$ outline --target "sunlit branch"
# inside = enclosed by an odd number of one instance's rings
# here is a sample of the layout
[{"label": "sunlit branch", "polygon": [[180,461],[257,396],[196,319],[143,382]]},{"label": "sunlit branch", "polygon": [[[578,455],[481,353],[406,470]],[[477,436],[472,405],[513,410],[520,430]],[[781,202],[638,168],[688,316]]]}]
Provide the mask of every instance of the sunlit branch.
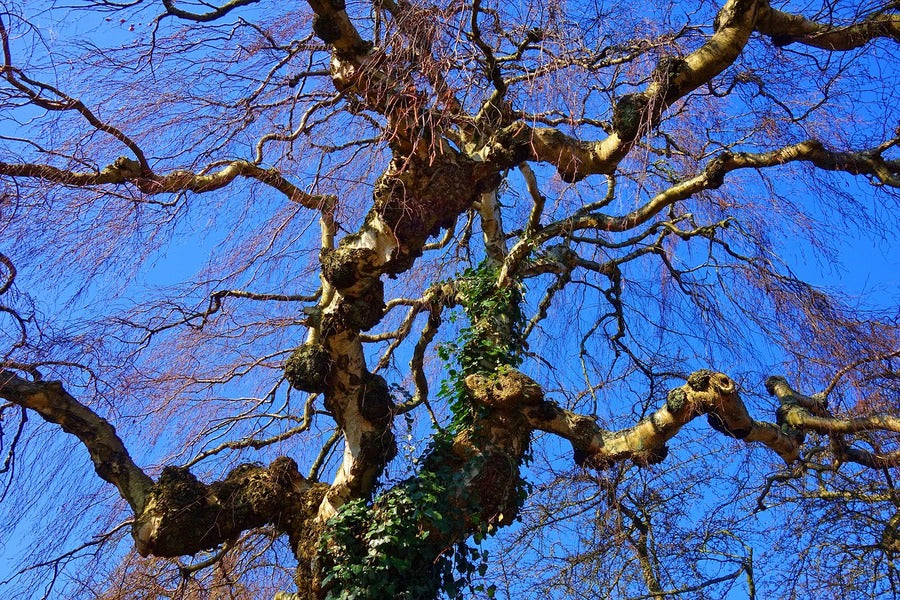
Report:
[{"label": "sunlit branch", "polygon": [[307,0],[314,13],[313,30],[319,38],[328,44],[332,45],[336,53],[342,56],[355,57],[363,55],[371,48],[371,44],[364,41],[357,30],[350,21],[349,17],[343,7],[343,2],[333,2],[329,0]]},{"label": "sunlit branch", "polygon": [[525,180],[527,189],[534,203],[527,222],[523,235],[523,237],[530,237],[539,227],[546,199],[541,193],[535,176],[533,171],[527,163],[521,163],[518,167],[522,175]]},{"label": "sunlit branch", "polygon": [[857,23],[845,26],[835,26],[806,19],[802,16],[785,12],[772,8],[766,4],[761,9],[755,27],[757,31],[770,37],[775,45],[780,46],[797,43],[831,51],[845,51],[858,48],[878,38],[888,38],[900,42],[900,14],[890,14],[877,13]]},{"label": "sunlit branch", "polygon": [[883,159],[876,153],[865,151],[850,152],[828,151],[819,141],[811,140],[766,153],[740,153],[724,152],[708,163],[700,174],[684,180],[657,194],[639,208],[625,215],[615,216],[599,213],[577,214],[563,220],[549,224],[541,229],[538,238],[541,241],[582,229],[593,229],[612,232],[625,232],[647,222],[666,208],[701,191],[721,187],[726,174],[741,169],[758,169],[777,166],[795,162],[809,162],[824,170],[840,171],[855,175],[868,175],[891,187],[900,187],[900,161]]},{"label": "sunlit branch", "polygon": [[303,114],[298,124],[291,133],[287,134],[275,133],[270,133],[262,136],[256,145],[254,163],[259,164],[263,163],[265,146],[270,142],[291,142],[296,140],[301,135],[308,132],[308,124],[309,120],[316,111],[322,108],[333,106],[339,102],[344,94],[340,92],[327,99],[317,102],[311,105]]},{"label": "sunlit branch", "polygon": [[751,418],[738,394],[735,382],[724,374],[699,371],[690,376],[687,384],[670,392],[666,404],[636,425],[623,430],[612,432],[601,429],[592,418],[576,414],[548,402],[527,410],[528,421],[537,429],[559,435],[569,440],[576,449],[596,465],[607,465],[629,458],[642,465],[662,461],[667,453],[666,442],[675,436],[685,424],[705,413],[712,427],[730,436],[748,442],[761,442],[777,453],[787,462],[795,461],[799,455],[800,437],[794,434],[786,433],[776,424],[756,421]]},{"label": "sunlit branch", "polygon": [[551,163],[556,167],[562,179],[569,182],[578,181],[589,175],[598,174],[612,175],[621,161],[643,134],[655,128],[667,108],[723,71],[737,59],[750,36],[760,1],[728,0],[717,16],[715,32],[701,47],[683,58],[668,57],[659,62],[651,83],[641,92],[620,97],[614,108],[613,123],[614,133],[601,141],[589,142],[579,140],[554,128],[535,128],[523,123],[516,123],[506,128],[497,138],[497,147],[487,149],[488,156],[496,155],[496,160],[502,161],[501,153],[511,147],[518,147],[533,160]]},{"label": "sunlit branch", "polygon": [[438,241],[426,244],[423,247],[423,252],[445,248],[454,239],[456,231],[456,222],[454,226],[447,229],[442,237]]},{"label": "sunlit branch", "polygon": [[742,564],[734,571],[724,575],[709,579],[695,585],[685,586],[675,589],[659,591],[640,596],[627,598],[629,600],[649,600],[655,598],[663,598],[674,597],[699,591],[717,584],[736,579],[741,573],[746,571],[746,565]]},{"label": "sunlit branch", "polygon": [[535,327],[545,318],[554,298],[555,294],[563,289],[571,281],[571,268],[565,268],[547,289],[544,295],[539,302],[536,311],[523,330],[523,338],[527,339]]},{"label": "sunlit branch", "polygon": [[885,453],[873,452],[850,447],[841,439],[843,435],[878,431],[900,433],[900,419],[890,415],[881,414],[845,419],[833,417],[827,410],[823,399],[803,395],[793,390],[782,377],[770,377],[766,382],[766,389],[781,402],[781,415],[784,422],[799,430],[810,431],[833,437],[832,449],[839,459],[857,463],[870,468],[882,468],[900,465],[900,450]]},{"label": "sunlit branch", "polygon": [[213,565],[221,561],[229,551],[233,549],[234,545],[234,540],[226,540],[222,545],[221,549],[208,558],[202,561],[186,566],[182,566],[179,570],[183,578],[186,578],[196,572]]},{"label": "sunlit branch", "polygon": [[650,527],[650,518],[638,514],[621,501],[615,502],[615,508],[629,519],[638,533],[637,539],[629,532],[628,537],[637,554],[641,572],[650,595],[654,597],[662,595],[662,589],[656,574],[657,564],[649,549]]},{"label": "sunlit branch", "polygon": [[28,381],[9,371],[3,370],[0,374],[0,397],[38,413],[47,421],[61,426],[63,430],[78,437],[89,452],[97,473],[101,478],[117,487],[121,495],[130,505],[137,515],[142,511],[153,482],[134,462],[111,424],[71,396],[58,381]]},{"label": "sunlit branch", "polygon": [[415,388],[415,392],[411,400],[398,407],[398,414],[409,411],[416,406],[424,403],[435,425],[439,427],[437,418],[428,400],[429,391],[428,380],[424,368],[424,355],[439,330],[441,322],[440,316],[441,312],[439,306],[432,306],[429,312],[428,320],[415,345],[410,363],[410,368]]},{"label": "sunlit branch", "polygon": [[333,450],[334,446],[343,438],[343,433],[339,427],[335,427],[332,433],[323,445],[312,464],[309,471],[308,478],[311,481],[319,481],[319,474],[327,459]]},{"label": "sunlit branch", "polygon": [[497,189],[481,194],[479,206],[479,211],[481,219],[482,231],[486,252],[491,260],[496,264],[502,264],[507,255],[506,239],[499,202]]},{"label": "sunlit branch", "polygon": [[485,58],[487,76],[493,84],[498,96],[491,101],[492,105],[507,92],[507,85],[503,78],[495,56],[491,47],[483,40],[478,23],[478,18],[481,11],[481,0],[474,0],[472,6],[470,25],[473,40],[483,54]]}]

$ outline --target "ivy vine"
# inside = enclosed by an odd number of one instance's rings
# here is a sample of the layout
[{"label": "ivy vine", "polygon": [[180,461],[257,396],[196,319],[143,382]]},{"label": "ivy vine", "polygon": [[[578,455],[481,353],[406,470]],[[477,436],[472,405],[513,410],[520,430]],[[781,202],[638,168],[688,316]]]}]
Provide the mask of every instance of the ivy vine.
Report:
[{"label": "ivy vine", "polygon": [[441,383],[437,396],[447,402],[451,413],[450,432],[455,433],[470,425],[479,415],[479,408],[472,404],[463,383],[466,376],[477,373],[495,373],[505,368],[513,368],[521,365],[524,336],[525,317],[521,309],[522,293],[519,286],[497,287],[498,268],[483,261],[477,266],[466,269],[458,278],[459,297],[468,322],[462,327],[456,340],[440,344],[437,348],[438,356],[448,365],[447,376]]},{"label": "ivy vine", "polygon": [[[472,583],[476,575],[484,576],[487,568],[487,551],[461,542],[447,548],[441,547],[441,540],[454,538],[456,530],[478,513],[477,506],[448,502],[448,498],[461,484],[459,471],[436,465],[450,450],[445,439],[438,439],[429,450],[430,458],[421,473],[379,496],[371,506],[361,499],[347,503],[329,522],[320,542],[320,556],[327,557],[329,570],[322,583],[327,592],[327,600],[380,600],[387,598],[414,600],[437,597],[442,593],[452,599],[464,597],[464,592],[482,592],[490,598],[494,598],[495,588]],[[484,534],[476,534],[479,544]]]},{"label": "ivy vine", "polygon": [[[451,411],[451,423],[447,429],[434,435],[419,474],[382,494],[371,504],[361,499],[349,502],[330,520],[320,542],[320,556],[327,557],[327,573],[322,583],[330,600],[380,600],[384,598],[407,600],[438,597],[442,592],[449,598],[461,598],[466,590],[494,598],[495,588],[472,583],[476,576],[483,576],[487,569],[487,551],[462,541],[449,548],[433,546],[475,525],[474,541],[478,544],[491,532],[485,523],[477,523],[481,509],[473,498],[461,501],[453,494],[465,484],[459,480],[468,469],[449,466],[454,435],[473,425],[483,409],[472,403],[463,384],[465,377],[475,373],[496,373],[505,368],[516,368],[522,361],[524,318],[521,308],[522,294],[518,287],[497,287],[497,267],[483,263],[462,272],[457,279],[461,304],[467,319],[456,340],[438,346],[438,355],[448,364],[446,380],[442,381],[438,396],[446,401]],[[527,494],[526,484],[520,480],[516,501],[520,503]]]}]

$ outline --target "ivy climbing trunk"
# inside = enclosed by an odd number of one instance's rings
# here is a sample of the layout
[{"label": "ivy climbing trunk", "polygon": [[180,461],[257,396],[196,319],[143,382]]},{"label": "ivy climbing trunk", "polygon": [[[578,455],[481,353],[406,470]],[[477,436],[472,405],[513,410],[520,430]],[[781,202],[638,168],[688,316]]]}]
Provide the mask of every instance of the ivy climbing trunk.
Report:
[{"label": "ivy climbing trunk", "polygon": [[519,468],[527,458],[532,430],[523,409],[542,403],[541,387],[515,369],[521,359],[523,315],[520,309],[521,295],[516,286],[497,286],[498,269],[487,262],[460,275],[456,297],[468,320],[455,343],[442,349],[442,355],[448,362],[448,375],[440,391],[454,415],[448,429],[436,433],[416,475],[372,501],[359,498],[342,506],[324,527],[319,550],[322,578],[313,591],[320,598],[434,598],[442,590],[453,596],[471,583],[471,577],[484,567],[485,554],[466,543],[471,536],[477,541],[513,521],[527,493]]}]

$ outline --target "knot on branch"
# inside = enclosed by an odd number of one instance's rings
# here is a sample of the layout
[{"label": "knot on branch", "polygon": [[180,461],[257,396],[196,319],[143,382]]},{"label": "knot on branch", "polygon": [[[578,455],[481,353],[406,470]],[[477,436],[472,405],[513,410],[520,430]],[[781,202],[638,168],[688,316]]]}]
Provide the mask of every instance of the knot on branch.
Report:
[{"label": "knot on branch", "polygon": [[543,392],[541,388],[534,380],[517,370],[510,368],[506,368],[491,374],[473,374],[466,377],[464,383],[466,389],[476,402],[489,407],[504,410],[510,410],[522,406],[538,406],[543,400]]},{"label": "knot on branch", "polygon": [[338,290],[344,293],[350,292],[358,282],[366,278],[365,274],[375,269],[378,259],[377,252],[368,248],[356,248],[351,246],[360,237],[356,234],[351,234],[343,239],[337,250],[324,249],[320,254],[320,260],[323,277]]},{"label": "knot on branch", "polygon": [[718,189],[724,184],[725,176],[727,172],[727,166],[734,156],[728,152],[722,152],[711,161],[706,168],[706,177],[709,189]]},{"label": "knot on branch", "polygon": [[385,309],[384,296],[384,283],[378,278],[371,278],[368,285],[362,290],[352,296],[346,296],[338,306],[336,313],[339,320],[346,328],[356,331],[367,331],[379,323],[383,317]]},{"label": "knot on branch", "polygon": [[661,58],[653,72],[653,79],[661,84],[664,97],[677,96],[678,92],[677,83],[678,78],[688,69],[687,63],[683,58],[672,56],[666,56]]},{"label": "knot on branch", "polygon": [[666,406],[671,413],[676,414],[680,414],[688,407],[689,401],[688,394],[683,388],[679,387],[668,391],[666,402]]},{"label": "knot on branch", "polygon": [[151,554],[164,557],[180,556],[214,548],[224,542],[235,539],[242,531],[277,522],[309,487],[292,458],[282,457],[274,461],[268,468],[255,464],[240,465],[229,473],[225,479],[208,485],[201,482],[187,468],[171,466],[164,468],[158,480],[151,489],[144,509],[134,521],[132,532],[138,552],[144,556]]},{"label": "knot on branch", "polygon": [[116,175],[124,180],[137,178],[141,176],[143,171],[139,162],[123,156],[117,158],[112,165],[106,167],[101,173],[108,173]]},{"label": "knot on branch", "polygon": [[771,376],[766,379],[764,384],[767,392],[772,396],[779,396],[779,388],[790,390],[787,380],[781,376]]},{"label": "knot on branch", "polygon": [[395,406],[387,382],[380,375],[368,373],[363,384],[363,391],[359,403],[359,410],[363,417],[374,424],[380,429],[385,429],[389,426],[393,417]]},{"label": "knot on branch", "polygon": [[624,94],[614,105],[612,124],[615,131],[622,140],[629,141],[636,138],[644,122],[649,119],[648,114],[649,99],[645,94],[641,93]]},{"label": "knot on branch", "polygon": [[602,471],[612,467],[616,464],[616,460],[601,452],[591,454],[583,450],[573,442],[573,459],[576,465],[585,469],[592,469],[598,471]]},{"label": "knot on branch", "polygon": [[312,342],[301,345],[295,349],[284,365],[284,373],[287,380],[294,389],[312,393],[323,393],[326,389],[326,380],[331,367],[331,362],[327,352],[320,344]]},{"label": "knot on branch", "polygon": [[695,372],[690,375],[687,382],[688,386],[693,390],[697,392],[709,391],[724,394],[730,394],[736,391],[736,384],[731,378],[724,374],[704,369]]}]

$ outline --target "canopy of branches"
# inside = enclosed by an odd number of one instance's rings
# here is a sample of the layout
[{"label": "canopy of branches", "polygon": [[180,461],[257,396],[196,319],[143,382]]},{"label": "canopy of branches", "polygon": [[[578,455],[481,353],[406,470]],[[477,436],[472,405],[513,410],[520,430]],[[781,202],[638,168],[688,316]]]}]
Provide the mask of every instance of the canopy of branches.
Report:
[{"label": "canopy of branches", "polygon": [[[358,0],[55,0],[43,2],[0,0],[0,544],[0,594],[5,597],[170,598],[565,598],[882,597],[899,592],[893,552],[900,551],[900,388],[897,289],[860,285],[897,240],[900,179],[900,4],[894,1],[634,0]],[[866,253],[845,271],[837,261],[848,244]]]}]

